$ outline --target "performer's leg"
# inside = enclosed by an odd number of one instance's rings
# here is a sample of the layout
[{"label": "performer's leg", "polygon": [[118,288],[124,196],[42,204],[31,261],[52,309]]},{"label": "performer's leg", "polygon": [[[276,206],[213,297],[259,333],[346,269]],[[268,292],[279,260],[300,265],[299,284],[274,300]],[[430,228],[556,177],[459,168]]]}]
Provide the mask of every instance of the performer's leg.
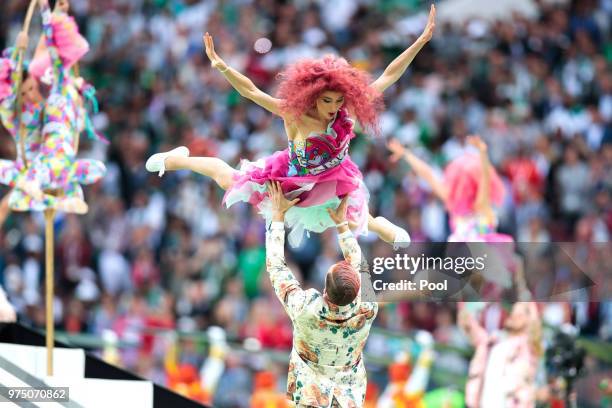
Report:
[{"label": "performer's leg", "polygon": [[182,146],[167,152],[155,154],[148,159],[145,165],[146,169],[151,172],[159,172],[160,178],[166,170],[190,170],[212,178],[222,189],[226,190],[232,187],[236,170],[231,167],[222,160],[214,157],[189,157],[189,151],[186,147]]},{"label": "performer's leg", "polygon": [[62,212],[78,214],[85,214],[88,210],[88,206],[84,199],[82,187],[76,182],[72,182],[67,185],[63,196],[59,197],[55,197],[45,193],[45,202],[48,208],[52,208]]},{"label": "performer's leg", "polygon": [[37,180],[33,178],[33,172],[30,172],[30,169],[24,169],[20,161],[0,160],[0,183],[12,187],[16,187],[37,200],[42,200],[42,191],[40,185]]},{"label": "performer's leg", "polygon": [[[71,129],[61,120],[52,115],[48,115],[47,122],[43,128],[42,135],[43,142],[40,151],[32,163],[29,170],[34,172],[33,176],[29,176],[27,180],[36,180],[40,185],[42,190],[55,189],[65,190],[72,181],[75,153],[73,145],[73,135]],[[62,98],[53,99],[55,103],[60,103]]]},{"label": "performer's leg", "polygon": [[369,215],[368,224],[368,229],[374,232],[384,241],[393,244],[395,249],[407,247],[411,241],[410,237],[407,231],[400,227],[393,224],[385,218],[380,216],[375,218]]},{"label": "performer's leg", "polygon": [[233,178],[237,170],[234,169],[221,159],[213,157],[184,157],[170,156],[165,161],[166,170],[175,170],[188,169],[212,178],[222,189],[227,190],[233,185]]},{"label": "performer's leg", "polygon": [[92,159],[77,159],[74,164],[74,181],[85,185],[94,183],[100,179],[105,175],[106,171],[105,165],[101,161]]},{"label": "performer's leg", "polygon": [[19,172],[14,161],[4,160],[0,160],[0,184],[6,185],[10,187],[14,187],[17,181]]}]

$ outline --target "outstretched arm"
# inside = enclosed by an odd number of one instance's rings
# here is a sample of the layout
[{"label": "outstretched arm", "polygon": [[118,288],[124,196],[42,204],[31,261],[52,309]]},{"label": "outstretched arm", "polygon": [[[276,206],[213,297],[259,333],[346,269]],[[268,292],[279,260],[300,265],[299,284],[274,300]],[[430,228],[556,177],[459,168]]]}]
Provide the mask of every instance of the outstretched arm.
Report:
[{"label": "outstretched arm", "polygon": [[359,289],[356,298],[357,301],[361,301],[362,285],[361,276],[362,264],[362,253],[357,241],[349,227],[349,223],[347,220],[346,216],[348,204],[348,194],[342,200],[339,206],[334,210],[328,208],[328,212],[332,220],[336,225],[338,232],[338,238],[339,244],[346,262],[350,264],[357,275],[359,283]]},{"label": "outstretched arm", "polygon": [[280,104],[281,100],[273,97],[260,90],[250,79],[228,65],[219,57],[214,49],[214,43],[211,35],[207,32],[203,37],[206,53],[211,62],[211,65],[219,70],[233,87],[238,91],[241,96],[246,97],[270,112],[281,116]]},{"label": "outstretched arm", "polygon": [[298,198],[290,202],[283,196],[280,184],[273,182],[268,184],[268,189],[272,203],[273,213],[272,223],[269,229],[266,233],[266,264],[268,272],[270,276],[271,282],[277,296],[288,314],[292,320],[299,314],[304,305],[305,294],[301,287],[299,282],[286,264],[284,253],[285,232],[284,229],[284,216],[286,211],[298,202]]},{"label": "outstretched arm", "polygon": [[0,202],[0,227],[1,229],[10,211],[8,202],[9,200],[10,193],[9,191],[3,198]]},{"label": "outstretched arm", "polygon": [[10,92],[0,102],[0,120],[9,133],[16,139],[18,128],[19,113],[17,111],[17,104],[19,89],[22,83],[22,71],[16,68],[23,62],[23,56],[28,44],[28,37],[27,33],[22,31],[18,34],[16,42],[16,47],[8,49],[4,51],[5,58],[0,59],[0,64],[7,64],[11,67],[10,80]]},{"label": "outstretched arm", "polygon": [[336,210],[328,209],[330,217],[337,227],[339,244],[345,259],[358,273],[361,268],[361,263],[362,257],[361,250],[354,236],[349,228],[349,224],[346,218],[346,214],[348,205],[348,194],[342,200],[340,204]]},{"label": "outstretched arm", "polygon": [[418,53],[432,37],[435,26],[435,18],[436,10],[434,5],[432,3],[427,24],[421,36],[407,49],[390,63],[381,76],[370,85],[381,93],[397,81],[401,77]]},{"label": "outstretched arm", "polygon": [[475,346],[486,340],[488,337],[486,330],[480,325],[476,319],[467,309],[465,302],[460,302],[458,305],[458,323],[459,327],[463,330],[469,339],[471,343]]},{"label": "outstretched arm", "polygon": [[416,174],[427,182],[436,196],[442,201],[446,203],[448,192],[446,187],[438,178],[434,172],[433,168],[426,163],[411,152],[403,147],[400,142],[393,138],[388,145],[389,150],[393,153],[390,161],[395,162],[401,158],[405,159]]},{"label": "outstretched arm", "polygon": [[51,61],[53,72],[53,87],[60,87],[64,80],[64,73],[62,61],[53,39],[53,27],[51,23],[52,19],[52,13],[47,0],[39,0],[39,4],[41,11],[43,27],[43,33],[45,36],[45,42]]},{"label": "outstretched arm", "polygon": [[476,200],[474,206],[475,210],[488,216],[492,215],[493,211],[491,206],[490,195],[490,187],[491,173],[490,169],[491,165],[488,156],[488,151],[486,143],[478,136],[469,136],[467,142],[478,149],[482,168]]}]

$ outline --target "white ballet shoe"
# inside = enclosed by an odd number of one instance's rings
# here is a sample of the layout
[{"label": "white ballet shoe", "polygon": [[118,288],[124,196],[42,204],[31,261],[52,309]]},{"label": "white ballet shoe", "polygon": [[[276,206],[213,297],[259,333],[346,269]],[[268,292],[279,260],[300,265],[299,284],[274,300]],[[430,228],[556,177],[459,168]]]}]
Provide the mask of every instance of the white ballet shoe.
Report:
[{"label": "white ballet shoe", "polygon": [[382,216],[379,216],[374,219],[384,225],[384,227],[393,230],[395,233],[393,244],[394,251],[400,248],[405,248],[409,246],[411,242],[410,236],[406,230],[397,226]]},{"label": "white ballet shoe", "polygon": [[159,177],[162,177],[165,172],[165,158],[172,156],[185,157],[189,157],[190,153],[188,148],[184,146],[181,146],[167,152],[153,154],[146,162],[145,165],[147,171],[155,173],[155,172],[159,172]]}]

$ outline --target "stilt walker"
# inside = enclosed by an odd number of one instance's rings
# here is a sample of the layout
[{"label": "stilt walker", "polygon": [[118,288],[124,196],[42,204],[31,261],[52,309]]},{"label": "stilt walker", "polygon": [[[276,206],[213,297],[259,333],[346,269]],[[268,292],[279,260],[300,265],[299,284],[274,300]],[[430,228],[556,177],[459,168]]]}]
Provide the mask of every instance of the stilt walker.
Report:
[{"label": "stilt walker", "polygon": [[[84,130],[95,136],[85,105],[87,100],[97,109],[93,87],[71,73],[70,69],[89,49],[88,43],[79,33],[75,21],[58,6],[52,15],[47,0],[31,0],[22,31],[18,38],[18,51],[11,52],[9,58],[2,58],[0,66],[0,117],[19,147],[16,162],[0,160],[0,182],[13,188],[9,200],[9,208],[14,211],[43,211],[45,217],[46,319],[47,375],[53,375],[54,314],[53,310],[54,288],[54,220],[57,212],[84,214],[88,211],[80,184],[91,184],[102,178],[107,170],[101,161],[86,159],[76,159],[79,135]],[[22,81],[24,51],[27,47],[27,32],[36,2],[40,4],[43,26],[43,38],[29,67],[26,79]],[[48,83],[51,87],[50,94],[44,99],[41,94],[38,81]]]}]

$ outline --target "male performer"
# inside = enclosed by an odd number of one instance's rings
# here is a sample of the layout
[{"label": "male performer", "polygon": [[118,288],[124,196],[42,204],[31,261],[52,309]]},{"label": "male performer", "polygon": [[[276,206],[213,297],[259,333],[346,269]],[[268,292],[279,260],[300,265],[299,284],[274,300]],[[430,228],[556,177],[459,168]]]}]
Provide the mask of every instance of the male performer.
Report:
[{"label": "male performer", "polygon": [[273,211],[273,221],[266,235],[267,268],[276,294],[293,322],[293,346],[289,364],[287,396],[299,407],[363,407],[366,388],[366,374],[362,354],[371,326],[379,310],[376,302],[361,302],[361,280],[359,272],[361,261],[361,250],[348,227],[346,219],[347,196],[336,210],[328,210],[331,218],[336,223],[339,241],[345,260],[332,265],[328,271],[323,294],[314,289],[304,290],[286,264],[284,256],[284,213],[299,200],[288,201],[283,195],[279,183],[270,183],[269,188]]},{"label": "male performer", "polygon": [[466,309],[464,304],[460,304],[459,324],[467,334],[476,350],[471,362],[469,372],[469,380],[466,386],[466,406],[470,408],[490,408],[505,407],[528,408],[535,407],[536,393],[536,375],[539,359],[542,354],[541,335],[541,322],[535,302],[516,302],[504,324],[504,333],[489,334]]}]

